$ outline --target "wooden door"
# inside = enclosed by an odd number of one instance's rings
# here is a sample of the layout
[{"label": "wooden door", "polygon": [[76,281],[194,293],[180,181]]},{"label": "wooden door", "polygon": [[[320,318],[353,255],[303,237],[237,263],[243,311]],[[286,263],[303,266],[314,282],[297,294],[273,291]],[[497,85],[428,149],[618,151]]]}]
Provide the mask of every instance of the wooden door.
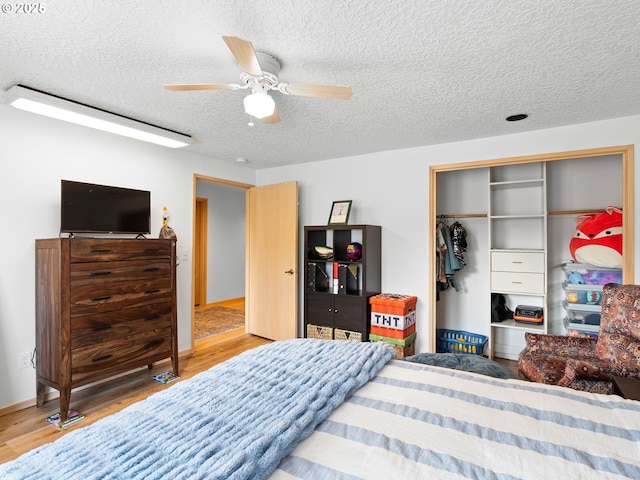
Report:
[{"label": "wooden door", "polygon": [[298,195],[297,182],[286,183],[256,187],[247,190],[246,311],[248,333],[274,340],[297,338],[298,262]]}]

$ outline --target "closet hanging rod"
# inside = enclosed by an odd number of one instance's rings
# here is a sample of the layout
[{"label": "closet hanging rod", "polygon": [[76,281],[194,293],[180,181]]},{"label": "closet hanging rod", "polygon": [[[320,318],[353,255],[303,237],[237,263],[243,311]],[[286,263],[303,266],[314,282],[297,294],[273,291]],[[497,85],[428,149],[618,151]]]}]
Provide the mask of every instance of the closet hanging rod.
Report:
[{"label": "closet hanging rod", "polygon": [[605,209],[587,209],[583,210],[566,210],[548,211],[548,215],[578,215],[594,213],[599,213],[604,212],[607,210]]},{"label": "closet hanging rod", "polygon": [[[547,215],[579,215],[593,213],[600,213],[606,211],[606,209],[583,209],[581,210],[577,209],[575,210],[565,210],[549,211]],[[489,215],[482,213],[475,214],[438,214],[436,218],[485,218]]]},{"label": "closet hanging rod", "polygon": [[437,215],[437,218],[486,218],[488,214],[482,213],[478,213],[476,214],[443,214]]}]

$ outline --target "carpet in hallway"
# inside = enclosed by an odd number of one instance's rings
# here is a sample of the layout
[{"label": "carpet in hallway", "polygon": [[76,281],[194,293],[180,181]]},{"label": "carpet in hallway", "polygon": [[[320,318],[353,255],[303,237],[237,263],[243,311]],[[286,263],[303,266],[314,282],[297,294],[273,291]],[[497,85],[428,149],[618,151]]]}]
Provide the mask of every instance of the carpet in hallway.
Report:
[{"label": "carpet in hallway", "polygon": [[214,306],[201,309],[195,310],[194,329],[194,339],[197,340],[214,335],[217,335],[235,329],[244,327],[245,321],[245,314],[243,310],[233,309],[220,306]]}]

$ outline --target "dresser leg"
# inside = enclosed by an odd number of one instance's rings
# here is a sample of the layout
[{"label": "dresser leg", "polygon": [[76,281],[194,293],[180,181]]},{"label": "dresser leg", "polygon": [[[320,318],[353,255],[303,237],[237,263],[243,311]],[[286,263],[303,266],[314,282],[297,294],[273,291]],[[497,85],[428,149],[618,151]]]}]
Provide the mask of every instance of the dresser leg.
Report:
[{"label": "dresser leg", "polygon": [[178,361],[178,355],[176,354],[175,353],[172,357],[172,365],[173,371],[175,375],[179,376]]},{"label": "dresser leg", "polygon": [[37,398],[36,396],[37,403],[37,407],[41,407],[43,406],[45,401],[46,385],[40,382],[37,382]]},{"label": "dresser leg", "polygon": [[63,388],[60,391],[60,396],[59,400],[60,406],[60,417],[61,421],[66,421],[68,418],[68,412],[70,403],[70,399],[71,389]]}]

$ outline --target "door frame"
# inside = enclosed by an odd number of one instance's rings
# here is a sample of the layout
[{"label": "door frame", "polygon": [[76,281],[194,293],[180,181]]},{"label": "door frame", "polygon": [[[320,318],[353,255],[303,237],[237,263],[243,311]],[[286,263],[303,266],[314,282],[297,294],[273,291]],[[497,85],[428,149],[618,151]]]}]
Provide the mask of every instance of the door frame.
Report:
[{"label": "door frame", "polygon": [[[254,187],[255,185],[232,181],[220,178],[208,176],[200,174],[193,174],[192,187],[192,217],[194,220],[192,226],[192,252],[196,252],[196,222],[197,182],[200,181],[216,184],[234,187],[246,190]],[[191,308],[191,351],[194,351],[195,347],[194,331],[195,313],[195,290],[194,286],[196,279],[196,271],[195,262],[192,262],[191,289],[190,310]],[[245,292],[245,296],[249,293]]]},{"label": "door frame", "polygon": [[620,155],[622,162],[622,178],[623,242],[623,283],[634,283],[634,145],[628,145],[618,146],[515,157],[429,166],[429,256],[430,261],[429,270],[429,341],[428,352],[436,352],[436,274],[435,270],[436,254],[436,230],[437,209],[436,200],[437,174],[452,171],[529,163],[567,160],[612,155]]}]

